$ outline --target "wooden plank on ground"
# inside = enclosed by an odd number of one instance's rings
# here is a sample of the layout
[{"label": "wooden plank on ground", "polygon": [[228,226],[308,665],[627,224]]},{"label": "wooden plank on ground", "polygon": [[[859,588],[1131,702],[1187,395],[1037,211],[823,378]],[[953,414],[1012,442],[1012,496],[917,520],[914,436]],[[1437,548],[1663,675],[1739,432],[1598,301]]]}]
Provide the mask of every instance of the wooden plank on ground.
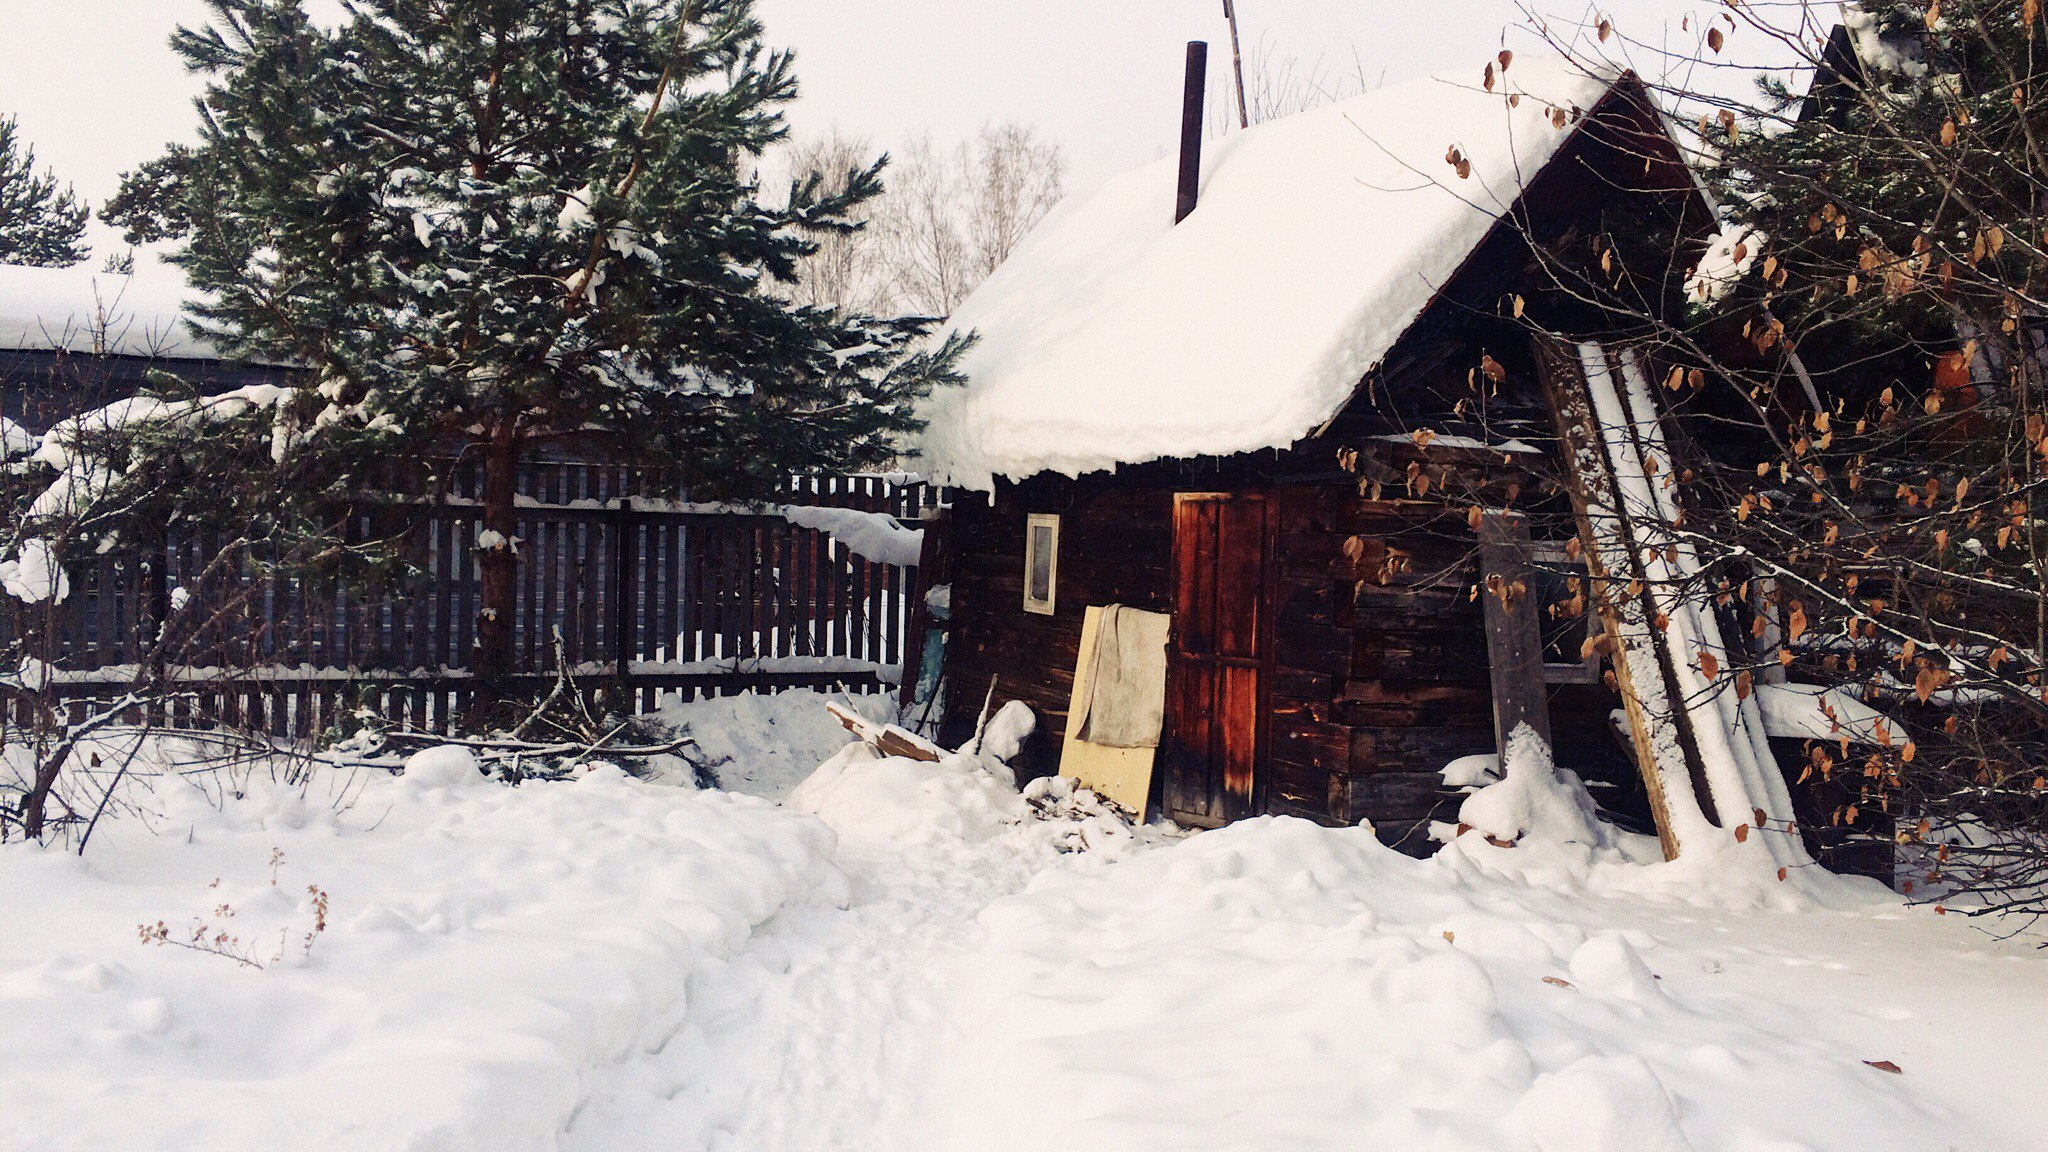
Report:
[{"label": "wooden plank on ground", "polygon": [[895,725],[886,725],[870,720],[835,702],[827,701],[825,709],[856,737],[885,755],[927,762],[937,762],[944,756],[944,748]]}]

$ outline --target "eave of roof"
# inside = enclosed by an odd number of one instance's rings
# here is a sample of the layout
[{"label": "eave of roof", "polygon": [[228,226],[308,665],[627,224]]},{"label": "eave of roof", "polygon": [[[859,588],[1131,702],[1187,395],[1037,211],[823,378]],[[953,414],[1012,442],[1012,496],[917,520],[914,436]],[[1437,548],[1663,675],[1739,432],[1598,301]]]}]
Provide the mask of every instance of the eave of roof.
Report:
[{"label": "eave of roof", "polygon": [[[925,406],[924,468],[948,482],[974,488],[1050,470],[1071,475],[1164,458],[1226,455],[1292,444],[1334,414],[1576,131],[1579,117],[1615,87],[1622,74],[1589,74],[1559,59],[1519,58],[1493,93],[1468,80],[1423,80],[1226,137],[1205,159],[1201,204],[1186,223],[1171,225],[1173,160],[1148,164],[1058,208],[951,320],[951,330],[976,332],[980,342],[964,361],[968,384],[936,394]],[[1445,158],[1453,145],[1472,167],[1462,179]]]}]

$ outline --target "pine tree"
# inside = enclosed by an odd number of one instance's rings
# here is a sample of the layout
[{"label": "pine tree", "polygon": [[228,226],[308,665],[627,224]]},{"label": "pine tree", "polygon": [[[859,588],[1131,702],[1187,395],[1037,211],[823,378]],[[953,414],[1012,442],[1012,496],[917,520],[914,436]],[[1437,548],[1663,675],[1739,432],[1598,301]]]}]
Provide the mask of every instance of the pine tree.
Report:
[{"label": "pine tree", "polygon": [[53,174],[36,169],[34,149],[19,141],[16,120],[0,117],[0,263],[41,267],[64,267],[85,260],[89,250],[82,240],[88,213],[68,187],[60,189]]},{"label": "pine tree", "polygon": [[1999,366],[2021,351],[2017,311],[2039,311],[2044,275],[2040,223],[2048,167],[2036,148],[2048,109],[2035,81],[2048,62],[2040,4],[1981,0],[1940,3],[1868,3],[1845,8],[1844,23],[1813,56],[1815,80],[1797,90],[1774,74],[1761,79],[1756,106],[1716,113],[1700,127],[1722,160],[1712,174],[1733,219],[1760,239],[1748,246],[1773,266],[1768,285],[1757,266],[1727,310],[1753,307],[1766,293],[1780,322],[1800,330],[1818,363],[1856,363],[1859,378],[1875,356],[1903,379],[1924,375],[1929,361],[1971,339]]},{"label": "pine tree", "polygon": [[623,458],[677,465],[698,497],[763,497],[790,470],[871,467],[891,459],[921,391],[950,376],[960,345],[920,349],[924,324],[795,304],[770,287],[789,282],[815,237],[857,227],[856,209],[880,189],[881,161],[834,181],[804,180],[771,203],[750,175],[758,156],[786,133],[779,109],[797,94],[790,55],[765,49],[751,0],[358,0],[338,27],[315,25],[298,0],[210,0],[212,24],[173,38],[188,67],[207,76],[199,141],[133,173],[109,215],[137,240],[171,234],[183,242],[176,259],[215,300],[198,311],[198,324],[230,354],[307,365],[312,378],[288,409],[297,430],[280,443],[349,461],[458,443],[483,465],[485,498],[476,665],[489,685],[510,670],[517,558],[515,496],[519,462],[547,443],[595,437]]}]

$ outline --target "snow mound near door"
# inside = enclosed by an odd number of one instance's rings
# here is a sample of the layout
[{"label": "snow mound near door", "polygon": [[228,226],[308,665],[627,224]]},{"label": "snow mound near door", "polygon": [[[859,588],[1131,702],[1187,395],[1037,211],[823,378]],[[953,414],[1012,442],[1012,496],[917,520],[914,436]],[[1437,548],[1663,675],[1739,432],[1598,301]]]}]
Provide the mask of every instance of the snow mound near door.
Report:
[{"label": "snow mound near door", "polygon": [[1780,1013],[1742,1012],[1698,980],[1700,961],[1651,931],[1599,926],[1604,897],[1491,877],[1458,856],[1414,861],[1380,845],[1369,829],[1325,829],[1299,820],[1262,818],[1201,835],[1101,871],[1054,870],[982,914],[987,949],[961,965],[953,1050],[944,1058],[936,1143],[986,1152],[1087,1146],[1137,1152],[1194,1148],[1388,1148],[1483,1152],[1737,1152],[1842,1147],[1842,1117],[1854,1115],[1862,1149],[1943,1147],[1942,1120],[1852,1053],[1821,1046]]},{"label": "snow mound near door", "polygon": [[813,813],[843,837],[882,840],[902,847],[953,841],[972,843],[991,840],[1024,818],[1028,808],[1003,769],[972,757],[955,755],[937,763],[883,756],[861,742],[847,745],[791,793],[789,804],[798,810]]}]

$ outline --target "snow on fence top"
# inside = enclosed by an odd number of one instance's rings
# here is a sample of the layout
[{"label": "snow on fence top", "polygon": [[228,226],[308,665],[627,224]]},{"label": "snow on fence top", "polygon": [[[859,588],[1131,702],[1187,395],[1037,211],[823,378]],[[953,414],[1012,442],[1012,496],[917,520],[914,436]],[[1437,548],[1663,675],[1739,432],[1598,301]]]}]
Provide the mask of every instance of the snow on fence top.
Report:
[{"label": "snow on fence top", "polygon": [[59,270],[0,264],[0,351],[67,351],[167,358],[214,359],[218,353],[192,333],[182,319],[182,306],[196,296],[180,270],[143,251],[137,251],[132,274],[104,273],[95,259]]},{"label": "snow on fence top", "polygon": [[[1228,454],[1290,445],[1333,415],[1549,160],[1617,77],[1589,74],[1559,57],[1517,56],[1490,93],[1471,74],[1414,81],[1234,134],[1208,148],[1196,211],[1173,225],[1176,159],[1168,157],[1115,178],[1097,192],[1062,203],[956,312],[950,328],[980,334],[963,365],[969,382],[929,399],[923,453],[940,482],[987,490],[996,476],[1019,478],[1043,471],[1077,474],[1160,458]],[[1451,147],[1471,166],[1463,179],[1445,154]]]},{"label": "snow on fence top", "polygon": [[904,527],[893,515],[832,507],[789,505],[782,508],[783,518],[795,525],[824,532],[857,556],[875,563],[900,567],[917,567],[920,563],[924,531]]}]

